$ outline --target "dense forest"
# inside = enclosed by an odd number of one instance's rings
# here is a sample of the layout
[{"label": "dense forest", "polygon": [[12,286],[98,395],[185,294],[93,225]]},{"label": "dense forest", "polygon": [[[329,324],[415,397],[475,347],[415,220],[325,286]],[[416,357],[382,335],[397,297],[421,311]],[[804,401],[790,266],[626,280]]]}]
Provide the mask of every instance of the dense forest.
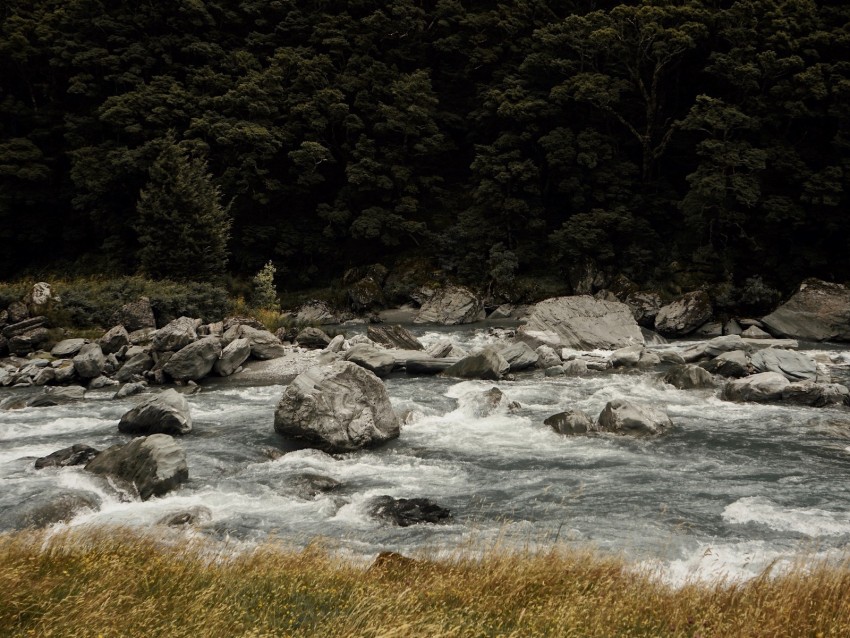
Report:
[{"label": "dense forest", "polygon": [[639,3],[598,0],[177,0],[150,3],[121,0],[4,0],[0,16],[0,278],[46,267],[208,280],[229,272],[248,277],[270,260],[289,286],[327,282],[353,266],[417,255],[463,281],[486,285],[540,273],[564,276],[585,262],[642,283],[663,281],[673,269],[687,270],[707,282],[740,283],[755,276],[785,291],[805,276],[850,280],[850,8],[844,0],[645,0]]}]

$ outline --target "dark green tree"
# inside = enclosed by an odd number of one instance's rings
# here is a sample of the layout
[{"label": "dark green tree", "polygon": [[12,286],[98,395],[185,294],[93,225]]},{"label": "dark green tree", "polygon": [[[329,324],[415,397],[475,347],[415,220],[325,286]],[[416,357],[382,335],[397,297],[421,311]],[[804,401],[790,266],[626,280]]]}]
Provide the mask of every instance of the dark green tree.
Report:
[{"label": "dark green tree", "polygon": [[152,277],[206,281],[222,276],[226,272],[228,259],[227,244],[231,222],[227,208],[222,205],[220,192],[214,184],[203,159],[191,156],[172,138],[166,138],[159,156],[149,170],[150,180],[140,193],[135,226],[140,247],[138,252],[139,266],[144,273]]}]

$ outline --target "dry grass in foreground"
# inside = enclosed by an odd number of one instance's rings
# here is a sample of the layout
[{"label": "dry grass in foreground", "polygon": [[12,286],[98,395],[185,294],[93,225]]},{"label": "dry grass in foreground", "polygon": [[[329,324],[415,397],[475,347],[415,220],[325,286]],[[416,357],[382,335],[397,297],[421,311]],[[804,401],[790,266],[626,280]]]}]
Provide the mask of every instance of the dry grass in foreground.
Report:
[{"label": "dry grass in foreground", "polygon": [[0,537],[0,636],[158,636],[167,637],[306,636],[329,637],[480,636],[670,636],[707,637],[850,636],[850,566],[820,566],[774,578],[767,575],[744,584],[692,585],[675,590],[629,570],[620,561],[588,553],[500,554],[433,562],[391,559],[369,570],[317,549],[291,551],[272,545],[234,556],[208,543],[190,541],[176,548],[124,529],[53,536],[26,533]]}]

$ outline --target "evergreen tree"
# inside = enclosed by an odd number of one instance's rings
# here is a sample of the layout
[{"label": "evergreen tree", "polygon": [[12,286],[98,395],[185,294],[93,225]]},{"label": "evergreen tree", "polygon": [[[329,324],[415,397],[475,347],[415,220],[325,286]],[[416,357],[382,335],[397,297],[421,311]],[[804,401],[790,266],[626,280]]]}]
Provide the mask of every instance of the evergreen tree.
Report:
[{"label": "evergreen tree", "polygon": [[138,217],[135,225],[140,246],[138,253],[140,269],[151,277],[198,280],[211,280],[225,273],[228,259],[227,244],[231,222],[227,208],[222,205],[219,191],[213,183],[204,160],[191,156],[171,136],[165,140],[163,149],[149,170],[150,180],[141,192],[137,206]]}]

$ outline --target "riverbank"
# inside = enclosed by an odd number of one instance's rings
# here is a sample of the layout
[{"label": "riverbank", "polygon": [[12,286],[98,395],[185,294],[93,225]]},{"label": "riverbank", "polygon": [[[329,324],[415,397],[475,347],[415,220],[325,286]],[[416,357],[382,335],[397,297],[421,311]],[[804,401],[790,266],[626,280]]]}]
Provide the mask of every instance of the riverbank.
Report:
[{"label": "riverbank", "polygon": [[779,576],[768,572],[746,583],[701,583],[672,588],[616,559],[582,551],[551,550],[540,553],[517,553],[494,547],[482,556],[464,550],[442,560],[408,559],[388,554],[369,566],[346,560],[316,545],[297,552],[271,542],[248,552],[234,552],[230,545],[177,536],[165,541],[128,530],[103,530],[57,534],[21,533],[0,537],[0,634],[7,636],[207,636],[322,636],[326,637],[371,636],[672,636],[842,636],[850,634],[850,570],[847,563],[798,566]]}]

